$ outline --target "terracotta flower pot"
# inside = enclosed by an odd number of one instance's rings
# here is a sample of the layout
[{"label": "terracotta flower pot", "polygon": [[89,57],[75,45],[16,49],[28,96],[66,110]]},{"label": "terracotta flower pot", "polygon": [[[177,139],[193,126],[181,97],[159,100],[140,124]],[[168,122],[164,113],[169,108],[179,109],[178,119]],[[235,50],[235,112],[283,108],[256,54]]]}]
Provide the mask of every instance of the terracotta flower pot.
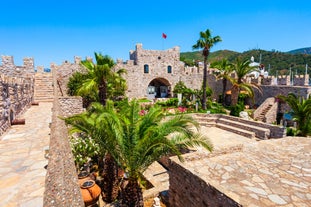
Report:
[{"label": "terracotta flower pot", "polygon": [[100,188],[95,182],[96,181],[91,180],[87,180],[80,186],[81,192],[85,205],[86,206],[92,205],[96,203],[98,200],[101,193],[101,189]]},{"label": "terracotta flower pot", "polygon": [[89,177],[90,174],[86,171],[81,171],[78,175],[78,182],[80,187],[85,181],[90,180],[90,175]]}]

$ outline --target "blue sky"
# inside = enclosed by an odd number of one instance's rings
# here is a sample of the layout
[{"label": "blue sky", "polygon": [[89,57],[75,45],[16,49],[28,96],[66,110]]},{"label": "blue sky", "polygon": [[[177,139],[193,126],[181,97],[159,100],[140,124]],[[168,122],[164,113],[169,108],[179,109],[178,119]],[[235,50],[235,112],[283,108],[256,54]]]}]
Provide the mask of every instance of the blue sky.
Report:
[{"label": "blue sky", "polygon": [[[304,47],[311,47],[311,0],[303,0],[290,1],[284,0],[259,0],[247,1],[243,0],[203,1],[195,0],[187,1],[183,0],[175,1],[164,0],[150,1],[143,0],[139,1],[109,1],[55,0],[51,1],[35,0],[7,0],[0,3],[0,55],[12,55],[16,65],[21,65],[23,57],[34,57],[36,66],[41,65],[48,68],[52,62],[59,64],[66,60],[73,62],[73,56],[79,56],[83,58],[89,56],[93,57],[95,51],[110,56],[115,60],[119,58],[125,60],[129,59],[129,50],[134,50],[136,43],[142,43],[144,49],[160,50],[180,46],[181,52],[192,51],[192,46],[199,37],[199,32],[210,28],[213,36],[218,35],[224,40],[213,47],[212,51],[227,49],[241,52],[253,49],[276,50],[285,52],[291,50]],[[162,33],[167,35],[166,39],[162,39]]]}]

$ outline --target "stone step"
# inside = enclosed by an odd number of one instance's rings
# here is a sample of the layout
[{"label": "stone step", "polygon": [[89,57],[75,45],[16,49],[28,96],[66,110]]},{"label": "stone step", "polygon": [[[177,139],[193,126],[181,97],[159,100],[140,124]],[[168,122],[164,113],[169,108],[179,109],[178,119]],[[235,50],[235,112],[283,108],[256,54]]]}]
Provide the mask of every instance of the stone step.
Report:
[{"label": "stone step", "polygon": [[224,124],[220,123],[217,123],[216,126],[217,127],[224,130],[232,132],[251,139],[255,139],[255,134],[256,133],[252,132],[238,128]]},{"label": "stone step", "polygon": [[207,121],[209,122],[205,121],[198,121],[199,125],[202,126],[211,127],[216,126],[216,122],[214,121]]},{"label": "stone step", "polygon": [[220,118],[219,120],[218,118],[217,125],[218,123],[230,126],[241,129],[252,132],[256,135],[255,136],[261,139],[268,139],[268,138],[270,134],[270,130],[266,128],[263,128],[261,127],[248,124],[235,121],[224,118]]}]

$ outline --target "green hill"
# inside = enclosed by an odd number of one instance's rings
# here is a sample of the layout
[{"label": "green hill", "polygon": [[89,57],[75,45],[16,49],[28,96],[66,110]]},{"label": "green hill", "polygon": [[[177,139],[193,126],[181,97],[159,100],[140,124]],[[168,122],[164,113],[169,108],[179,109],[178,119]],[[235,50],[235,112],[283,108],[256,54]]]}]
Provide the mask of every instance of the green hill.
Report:
[{"label": "green hill", "polygon": [[311,54],[311,47],[305,47],[307,48],[302,48],[289,51],[286,53],[295,54]]},{"label": "green hill", "polygon": [[[208,61],[213,62],[225,58],[232,62],[238,57],[240,57],[243,59],[249,59],[253,56],[255,58],[255,62],[259,62],[265,65],[266,70],[269,71],[269,75],[284,75],[289,74],[290,69],[296,74],[305,74],[306,63],[311,67],[311,54],[301,54],[301,51],[307,51],[311,50],[311,48],[303,48],[287,52],[288,53],[277,51],[253,50],[246,51],[242,53],[237,52],[228,50],[221,50],[213,52],[210,55]],[[203,61],[203,57],[201,52],[195,51],[197,52],[189,52],[181,53],[180,56],[181,61],[184,61],[188,65],[192,65],[196,62]]]}]

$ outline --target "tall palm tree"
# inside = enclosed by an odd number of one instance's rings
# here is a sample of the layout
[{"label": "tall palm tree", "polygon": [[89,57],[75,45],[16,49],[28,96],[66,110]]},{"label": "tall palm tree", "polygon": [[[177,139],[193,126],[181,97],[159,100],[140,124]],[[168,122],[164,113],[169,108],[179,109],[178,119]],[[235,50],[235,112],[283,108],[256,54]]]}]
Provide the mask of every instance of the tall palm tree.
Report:
[{"label": "tall palm tree", "polygon": [[290,112],[293,117],[293,120],[297,122],[297,125],[298,133],[302,135],[303,136],[310,135],[311,133],[311,98],[310,96],[306,99],[302,97],[298,97],[291,93],[286,96],[280,95],[282,96],[278,96],[283,100],[290,106],[291,110]]},{"label": "tall palm tree", "polygon": [[81,61],[81,65],[87,70],[87,74],[86,79],[82,80],[82,84],[80,86],[77,91],[77,95],[86,96],[91,92],[95,91],[98,95],[98,100],[104,106],[108,97],[109,87],[108,85],[113,83],[116,84],[115,81],[116,80],[120,81],[120,77],[123,81],[124,80],[121,75],[126,70],[122,69],[116,73],[112,69],[115,64],[113,60],[109,56],[100,54],[95,52],[96,65],[91,60],[87,60]]},{"label": "tall palm tree", "polygon": [[202,55],[204,56],[204,60],[203,79],[203,91],[202,106],[203,110],[206,110],[206,103],[207,97],[206,93],[207,83],[207,65],[208,57],[210,53],[210,49],[217,43],[222,41],[221,37],[220,36],[216,36],[212,37],[211,32],[208,28],[205,32],[201,31],[200,33],[200,37],[197,41],[195,45],[192,46],[193,49],[199,49],[203,48],[203,52]]},{"label": "tall palm tree", "polygon": [[142,174],[153,162],[159,160],[161,156],[171,153],[175,154],[183,161],[180,149],[187,147],[202,146],[211,151],[212,145],[205,136],[198,133],[198,124],[191,116],[181,115],[166,117],[161,109],[157,107],[151,108],[148,113],[140,114],[141,108],[138,101],[134,100],[130,102],[124,102],[118,109],[114,107],[112,102],[108,101],[105,107],[98,105],[92,105],[89,111],[96,114],[96,130],[93,134],[95,140],[101,145],[104,150],[105,148],[118,164],[126,173],[127,184],[122,190],[122,203],[127,206],[132,207],[143,206],[143,197],[141,185]]},{"label": "tall palm tree", "polygon": [[231,79],[231,74],[233,71],[233,64],[231,63],[226,59],[222,59],[222,60],[214,62],[211,64],[211,68],[215,68],[219,70],[220,71],[216,73],[216,78],[218,79],[222,79],[223,89],[222,96],[223,94],[222,103],[224,106],[225,104],[225,95],[227,88],[227,81]]},{"label": "tall palm tree", "polygon": [[231,97],[231,106],[235,106],[238,102],[238,97],[240,93],[241,90],[243,90],[247,93],[249,97],[254,97],[254,92],[253,88],[255,88],[261,91],[261,89],[257,84],[251,83],[246,83],[244,80],[245,76],[250,73],[259,69],[253,66],[250,66],[250,60],[247,59],[243,61],[238,57],[234,63],[233,64],[233,69],[236,75],[236,77],[232,79],[233,78],[228,79],[232,82]]}]

